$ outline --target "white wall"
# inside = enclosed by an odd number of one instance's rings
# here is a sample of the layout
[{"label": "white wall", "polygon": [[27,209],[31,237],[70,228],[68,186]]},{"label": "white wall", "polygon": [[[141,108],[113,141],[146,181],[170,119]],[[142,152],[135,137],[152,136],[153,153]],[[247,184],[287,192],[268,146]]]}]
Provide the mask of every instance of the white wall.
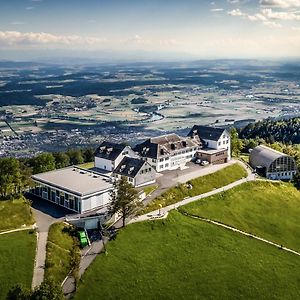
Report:
[{"label": "white wall", "polygon": [[109,191],[108,191],[101,194],[87,198],[81,199],[81,211],[82,213],[105,205],[109,203],[110,199]]},{"label": "white wall", "polygon": [[225,129],[218,141],[204,139],[204,140],[207,144],[208,147],[214,149],[227,149],[228,156],[228,160],[232,159],[231,158],[231,144],[230,135],[227,131]]},{"label": "white wall", "polygon": [[125,147],[121,154],[117,157],[115,161],[108,160],[103,158],[98,158],[100,157],[95,156],[95,167],[98,168],[109,171],[113,171],[120,163],[125,156],[131,157],[135,158],[138,157],[134,151],[128,146],[126,147]]},{"label": "white wall", "polygon": [[113,166],[112,161],[105,159],[97,157],[95,157],[95,167],[98,168],[109,171],[112,171],[113,170]]},{"label": "white wall", "polygon": [[191,152],[190,150],[189,152],[190,148],[186,149],[183,149],[177,152],[176,151],[176,155],[171,155],[167,157],[156,159],[155,159],[154,163],[153,160],[147,157],[147,161],[157,172],[161,172],[167,170],[172,170],[180,168],[180,167],[185,165],[187,162],[191,161],[197,151],[193,149],[197,147],[193,147]]}]

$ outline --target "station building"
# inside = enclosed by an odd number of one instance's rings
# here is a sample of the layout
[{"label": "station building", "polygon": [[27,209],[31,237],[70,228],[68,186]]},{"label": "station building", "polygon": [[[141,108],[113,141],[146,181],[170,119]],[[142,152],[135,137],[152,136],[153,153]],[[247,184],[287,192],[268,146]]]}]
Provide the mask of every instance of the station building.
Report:
[{"label": "station building", "polygon": [[101,174],[75,167],[70,167],[34,175],[31,177],[35,183],[35,187],[30,192],[35,195],[41,197],[41,198],[78,213],[84,213],[92,210],[96,208],[100,209],[107,207],[110,201],[110,191],[112,190],[113,186],[110,178]]}]

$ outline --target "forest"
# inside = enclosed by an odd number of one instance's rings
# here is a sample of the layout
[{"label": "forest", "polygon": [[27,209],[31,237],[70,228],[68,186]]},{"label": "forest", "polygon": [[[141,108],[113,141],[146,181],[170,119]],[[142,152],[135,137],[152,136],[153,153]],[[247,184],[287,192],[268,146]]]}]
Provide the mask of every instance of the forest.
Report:
[{"label": "forest", "polygon": [[54,169],[63,168],[72,165],[76,165],[93,161],[94,157],[94,150],[91,148],[86,148],[84,149],[70,149],[65,152],[43,153],[31,158],[24,158],[18,159],[10,157],[0,159],[0,199],[9,199],[25,191],[32,185],[31,176],[33,174],[41,173],[54,170]]}]

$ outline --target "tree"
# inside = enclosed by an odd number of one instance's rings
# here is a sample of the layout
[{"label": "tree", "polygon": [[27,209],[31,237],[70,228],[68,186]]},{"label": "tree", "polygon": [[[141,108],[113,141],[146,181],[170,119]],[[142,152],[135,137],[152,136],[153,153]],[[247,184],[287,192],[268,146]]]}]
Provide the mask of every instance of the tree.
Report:
[{"label": "tree", "polygon": [[21,285],[17,285],[13,287],[9,290],[9,291],[6,298],[8,300],[30,300],[31,293],[30,290],[29,290],[25,288]]},{"label": "tree", "polygon": [[41,285],[35,289],[32,293],[30,300],[62,300],[64,299],[62,291],[59,285],[56,285],[53,281],[47,280],[49,281],[45,280],[47,281],[43,281]]},{"label": "tree", "polygon": [[66,154],[68,155],[70,159],[70,163],[71,165],[75,165],[84,163],[84,159],[82,154],[80,150],[78,149],[71,149],[69,150],[68,150]]},{"label": "tree", "polygon": [[125,227],[125,221],[127,217],[134,213],[141,204],[138,197],[138,193],[131,183],[129,183],[126,177],[122,176],[120,180],[116,180],[113,185],[113,189],[110,194],[111,198],[111,203],[109,207],[109,213],[111,214],[120,213],[122,218],[123,227]]},{"label": "tree", "polygon": [[294,176],[292,181],[295,187],[299,190],[300,190],[300,172],[299,172],[295,175]]},{"label": "tree", "polygon": [[95,152],[93,148],[87,148],[82,151],[85,163],[86,162],[92,162],[94,159],[94,152]]},{"label": "tree", "polygon": [[70,159],[68,155],[66,153],[62,152],[56,152],[58,153],[54,153],[53,155],[55,159],[55,164],[57,169],[66,167],[70,165]]},{"label": "tree", "polygon": [[17,187],[20,183],[20,179],[21,175],[20,170],[20,163],[17,159],[13,158],[2,158],[4,159],[0,159],[0,192],[2,197],[6,197],[11,194],[16,193]]},{"label": "tree", "polygon": [[33,175],[34,174],[41,173],[53,170],[55,169],[55,161],[54,156],[50,153],[42,153],[37,156],[30,159],[29,163],[32,168]]},{"label": "tree", "polygon": [[231,135],[231,149],[232,155],[234,155],[238,156],[243,148],[244,146],[244,144],[242,140],[240,139],[239,138],[238,132],[237,132],[236,128],[232,128],[230,133]]},{"label": "tree", "polygon": [[61,288],[59,286],[48,280],[49,281],[43,281],[41,285],[32,291],[23,287],[24,286],[18,285],[14,286],[8,293],[7,297],[5,298],[8,300],[62,300],[64,299]]}]

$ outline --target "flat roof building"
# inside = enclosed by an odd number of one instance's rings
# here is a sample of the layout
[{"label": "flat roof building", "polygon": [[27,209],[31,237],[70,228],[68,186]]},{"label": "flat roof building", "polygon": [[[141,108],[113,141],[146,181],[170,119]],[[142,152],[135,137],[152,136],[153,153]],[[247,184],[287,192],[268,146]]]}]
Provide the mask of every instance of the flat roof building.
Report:
[{"label": "flat roof building", "polygon": [[81,213],[95,209],[104,207],[108,205],[110,201],[110,196],[109,194],[113,187],[109,177],[92,171],[86,170],[76,167],[67,167],[69,168],[60,169],[44,173],[33,175],[32,178],[36,185],[36,187],[30,192],[44,199],[79,213]]},{"label": "flat roof building", "polygon": [[291,157],[283,153],[263,145],[259,145],[250,152],[250,156],[249,161],[251,166],[259,172],[263,173],[264,176],[269,179],[278,180],[283,179],[288,180],[292,179],[297,172],[297,166],[295,160]]}]

